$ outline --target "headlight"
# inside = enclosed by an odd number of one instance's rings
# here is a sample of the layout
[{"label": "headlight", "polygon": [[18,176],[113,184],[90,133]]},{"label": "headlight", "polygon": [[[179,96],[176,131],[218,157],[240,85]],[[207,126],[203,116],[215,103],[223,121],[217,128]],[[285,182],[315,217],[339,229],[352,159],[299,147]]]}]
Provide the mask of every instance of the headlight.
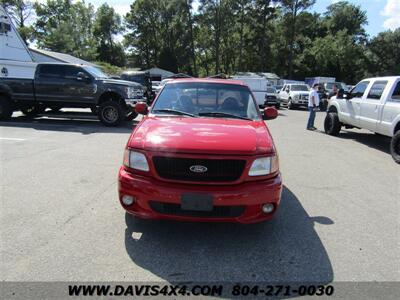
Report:
[{"label": "headlight", "polygon": [[146,158],[144,154],[139,152],[133,151],[126,149],[124,155],[123,164],[127,167],[138,170],[145,171],[149,171],[149,166]]},{"label": "headlight", "polygon": [[297,100],[299,99],[299,95],[294,95],[294,99]]},{"label": "headlight", "polygon": [[127,98],[133,98],[142,97],[143,95],[143,90],[139,88],[133,87],[127,87],[126,90]]},{"label": "headlight", "polygon": [[268,157],[264,157],[256,159],[252,164],[252,165],[249,171],[249,176],[259,176],[266,175],[277,172],[278,170],[278,158],[275,154],[274,156]]}]

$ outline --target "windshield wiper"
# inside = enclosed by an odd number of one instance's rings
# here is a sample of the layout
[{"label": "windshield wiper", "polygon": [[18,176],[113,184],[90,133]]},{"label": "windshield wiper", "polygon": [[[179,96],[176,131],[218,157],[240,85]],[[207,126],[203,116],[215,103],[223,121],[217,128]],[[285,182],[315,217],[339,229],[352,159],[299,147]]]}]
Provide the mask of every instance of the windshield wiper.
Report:
[{"label": "windshield wiper", "polygon": [[252,120],[252,119],[245,117],[240,116],[233,114],[222,112],[202,112],[198,114],[200,115],[198,116],[208,116],[223,117],[234,118],[246,120]]},{"label": "windshield wiper", "polygon": [[174,114],[180,115],[184,115],[192,117],[197,117],[196,115],[182,111],[171,109],[155,109],[151,111],[154,112],[162,112],[160,113],[164,112]]}]

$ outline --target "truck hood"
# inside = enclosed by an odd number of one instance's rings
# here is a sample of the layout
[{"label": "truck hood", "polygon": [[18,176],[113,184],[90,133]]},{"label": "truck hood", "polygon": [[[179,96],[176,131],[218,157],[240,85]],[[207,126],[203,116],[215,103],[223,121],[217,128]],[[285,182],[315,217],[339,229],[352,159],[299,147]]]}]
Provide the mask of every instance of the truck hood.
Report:
[{"label": "truck hood", "polygon": [[163,152],[184,153],[221,154],[254,155],[274,152],[274,148],[273,141],[269,132],[263,121],[250,121],[233,119],[213,118],[168,117],[152,117],[147,117],[140,123],[131,136],[127,147],[151,151]]},{"label": "truck hood", "polygon": [[127,86],[140,88],[142,87],[139,83],[128,81],[116,79],[108,78],[106,79],[102,79],[102,81],[104,84],[117,85]]}]

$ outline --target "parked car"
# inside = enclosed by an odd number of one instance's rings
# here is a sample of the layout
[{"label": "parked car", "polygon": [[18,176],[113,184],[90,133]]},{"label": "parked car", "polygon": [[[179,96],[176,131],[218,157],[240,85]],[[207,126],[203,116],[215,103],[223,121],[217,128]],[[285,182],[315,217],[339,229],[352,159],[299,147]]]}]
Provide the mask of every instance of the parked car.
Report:
[{"label": "parked car", "polygon": [[272,107],[266,108],[262,116],[248,87],[239,81],[218,79],[193,79],[175,79],[167,83],[150,108],[144,103],[137,103],[136,111],[144,116],[129,138],[119,173],[119,199],[122,206],[127,212],[141,218],[154,219],[170,219],[190,221],[227,221],[245,223],[251,223],[271,219],[277,210],[281,199],[282,183],[278,163],[278,154],[269,131],[263,119],[272,119],[277,117],[277,110]]},{"label": "parked car", "polygon": [[285,84],[282,89],[279,93],[279,98],[281,105],[284,105],[288,107],[288,109],[292,109],[296,108],[300,106],[307,106],[308,104],[309,90],[309,86],[305,84]]},{"label": "parked car", "polygon": [[264,106],[275,106],[277,110],[278,109],[280,108],[280,102],[278,98],[277,91],[272,87],[267,87],[267,90],[265,96]]},{"label": "parked car", "polygon": [[152,85],[151,77],[149,72],[147,71],[125,71],[121,73],[120,78],[123,80],[130,81],[138,83],[142,85],[144,91],[144,95],[149,103],[154,99],[155,93],[153,92]]},{"label": "parked car", "polygon": [[364,128],[381,135],[392,137],[390,151],[393,158],[397,163],[400,163],[400,76],[393,77],[381,77],[365,79],[356,85],[349,93],[345,93],[343,97],[333,97],[330,101],[327,115],[324,124],[326,134],[337,136],[343,127],[348,128]]},{"label": "parked car", "polygon": [[29,72],[25,73],[25,69],[19,68],[20,62],[11,62],[3,66],[2,70],[8,70],[0,75],[0,119],[4,120],[12,116],[13,111],[21,110],[25,115],[33,117],[48,107],[54,110],[69,107],[90,108],[97,113],[99,119],[105,126],[117,126],[125,119],[131,120],[137,116],[134,107],[135,103],[143,100],[143,90],[140,84],[132,82],[112,79],[98,69],[92,66],[77,65],[62,63],[38,63],[31,76]]}]

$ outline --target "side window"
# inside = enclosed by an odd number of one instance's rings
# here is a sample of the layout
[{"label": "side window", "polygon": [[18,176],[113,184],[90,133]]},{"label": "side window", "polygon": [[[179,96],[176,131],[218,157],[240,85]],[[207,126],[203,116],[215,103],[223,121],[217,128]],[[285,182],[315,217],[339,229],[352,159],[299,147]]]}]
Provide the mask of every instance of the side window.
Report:
[{"label": "side window", "polygon": [[77,67],[73,66],[65,66],[64,69],[64,78],[69,79],[74,79],[74,81],[77,77],[78,72],[83,72],[83,70]]},{"label": "side window", "polygon": [[400,102],[400,80],[399,83],[398,81],[391,97],[392,102],[393,101]]},{"label": "side window", "polygon": [[351,92],[352,97],[362,97],[366,89],[369,84],[369,81],[362,81],[355,86]]},{"label": "side window", "polygon": [[388,82],[386,81],[377,81],[375,82],[374,82],[368,94],[367,98],[370,99],[380,100],[381,97],[385,88],[386,87]]},{"label": "side window", "polygon": [[60,78],[64,76],[64,73],[63,66],[59,65],[42,65],[41,67],[40,65],[39,76],[39,77],[44,78]]}]

